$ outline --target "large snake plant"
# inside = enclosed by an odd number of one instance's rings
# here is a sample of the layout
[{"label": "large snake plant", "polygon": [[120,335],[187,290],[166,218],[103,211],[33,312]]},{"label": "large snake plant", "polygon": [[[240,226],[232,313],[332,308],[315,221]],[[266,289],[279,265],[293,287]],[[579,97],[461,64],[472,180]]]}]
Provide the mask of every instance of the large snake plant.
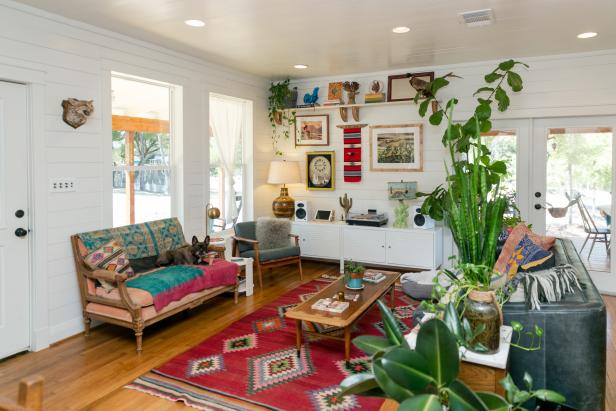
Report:
[{"label": "large snake plant", "polygon": [[527,67],[524,63],[509,60],[499,64],[496,69],[484,77],[487,84],[476,91],[477,105],[471,117],[465,122],[454,121],[453,115],[459,99],[452,98],[443,106],[437,98],[438,91],[450,83],[448,79],[456,76],[451,73],[435,79],[416,95],[415,101],[419,103],[419,113],[422,117],[426,116],[428,108],[432,106],[434,111],[429,118],[431,125],[439,126],[446,118],[447,126],[442,142],[448,151],[451,164],[445,166],[447,174],[446,184],[438,186],[431,194],[419,193],[426,197],[421,210],[436,220],[444,220],[450,229],[459,252],[459,262],[493,267],[496,256],[496,243],[503,224],[503,213],[508,205],[506,197],[500,193],[500,180],[507,171],[506,165],[503,161],[491,159],[488,147],[482,142],[481,135],[490,131],[492,127],[491,119],[493,103],[502,112],[508,109],[510,101],[507,91],[519,92],[523,89],[522,77],[512,70],[521,65]]}]

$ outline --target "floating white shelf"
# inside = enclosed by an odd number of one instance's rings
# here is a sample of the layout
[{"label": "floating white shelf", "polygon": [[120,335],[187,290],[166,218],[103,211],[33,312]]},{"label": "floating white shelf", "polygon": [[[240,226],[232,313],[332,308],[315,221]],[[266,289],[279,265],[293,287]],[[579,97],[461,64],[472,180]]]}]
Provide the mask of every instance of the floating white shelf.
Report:
[{"label": "floating white shelf", "polygon": [[408,101],[383,102],[373,103],[364,103],[350,104],[332,105],[324,106],[322,105],[314,107],[310,107],[296,108],[286,109],[286,111],[294,111],[298,112],[311,111],[319,111],[323,110],[334,111],[340,109],[338,108],[370,107],[394,105],[415,104],[412,100]]}]

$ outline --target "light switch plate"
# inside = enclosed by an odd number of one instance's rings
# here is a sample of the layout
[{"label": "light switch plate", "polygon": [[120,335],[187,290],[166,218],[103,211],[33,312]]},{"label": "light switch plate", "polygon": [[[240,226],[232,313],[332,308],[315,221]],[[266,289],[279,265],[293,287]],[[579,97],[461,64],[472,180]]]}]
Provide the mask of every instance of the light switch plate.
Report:
[{"label": "light switch plate", "polygon": [[72,192],[76,191],[76,179],[72,177],[66,178],[53,178],[49,179],[49,192],[53,192],[57,193],[64,192]]}]

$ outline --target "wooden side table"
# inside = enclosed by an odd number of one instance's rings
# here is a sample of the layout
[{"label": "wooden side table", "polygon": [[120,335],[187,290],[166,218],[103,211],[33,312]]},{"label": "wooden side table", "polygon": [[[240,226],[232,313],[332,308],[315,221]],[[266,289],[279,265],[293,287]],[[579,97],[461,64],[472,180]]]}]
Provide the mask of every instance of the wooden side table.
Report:
[{"label": "wooden side table", "polygon": [[246,296],[250,296],[253,295],[254,288],[253,273],[253,258],[233,257],[228,260],[237,264],[241,267],[241,270],[244,274],[244,279],[240,282],[239,289],[239,293],[245,293]]}]

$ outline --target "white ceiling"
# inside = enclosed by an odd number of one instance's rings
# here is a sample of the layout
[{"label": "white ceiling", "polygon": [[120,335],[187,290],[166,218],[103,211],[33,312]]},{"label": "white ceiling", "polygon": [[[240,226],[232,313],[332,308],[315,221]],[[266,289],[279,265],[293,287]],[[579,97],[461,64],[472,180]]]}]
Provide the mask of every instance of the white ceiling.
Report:
[{"label": "white ceiling", "polygon": [[[80,0],[18,0],[24,3],[62,15],[269,78],[292,77],[307,77],[358,72],[365,72],[503,58],[512,56],[525,57],[616,48],[616,0],[100,0],[95,2]],[[468,28],[459,22],[457,13],[492,7],[496,20],[492,26]],[[182,22],[187,19],[203,19],[207,25],[202,28],[190,28]],[[576,35],[587,31],[599,32],[599,37],[587,40],[576,39]],[[409,34],[393,35],[391,28],[402,25],[411,27]],[[310,69],[301,71],[291,68],[296,63],[308,64]]]}]

